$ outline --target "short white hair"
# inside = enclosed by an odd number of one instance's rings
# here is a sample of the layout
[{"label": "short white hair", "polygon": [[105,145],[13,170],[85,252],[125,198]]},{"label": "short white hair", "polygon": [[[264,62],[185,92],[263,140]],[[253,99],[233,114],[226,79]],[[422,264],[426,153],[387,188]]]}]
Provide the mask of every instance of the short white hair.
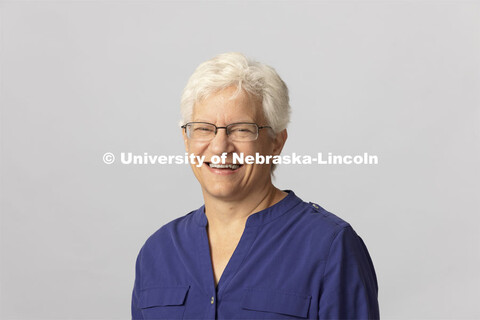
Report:
[{"label": "short white hair", "polygon": [[181,125],[191,121],[195,103],[206,98],[211,94],[235,85],[237,90],[234,96],[239,93],[242,89],[261,100],[264,115],[269,126],[277,133],[285,129],[290,120],[290,110],[288,88],[284,82],[273,68],[269,66],[250,59],[240,53],[224,53],[217,56],[200,64],[191,76],[183,92],[181,100]]}]

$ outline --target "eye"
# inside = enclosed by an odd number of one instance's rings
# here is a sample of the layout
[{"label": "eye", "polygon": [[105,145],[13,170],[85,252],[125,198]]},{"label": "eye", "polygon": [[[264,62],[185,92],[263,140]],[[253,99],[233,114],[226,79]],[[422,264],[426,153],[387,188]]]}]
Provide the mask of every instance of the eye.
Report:
[{"label": "eye", "polygon": [[194,129],[194,131],[199,132],[212,132],[214,131],[213,127],[209,126],[196,126],[192,129]]},{"label": "eye", "polygon": [[254,133],[254,129],[250,126],[236,126],[230,129],[231,133],[238,133],[243,134]]}]

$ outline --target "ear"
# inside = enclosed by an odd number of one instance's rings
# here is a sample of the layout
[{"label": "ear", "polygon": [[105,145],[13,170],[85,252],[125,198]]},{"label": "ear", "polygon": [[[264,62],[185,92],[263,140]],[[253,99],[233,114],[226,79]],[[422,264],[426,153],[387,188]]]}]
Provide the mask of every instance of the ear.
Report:
[{"label": "ear", "polygon": [[187,153],[189,152],[188,141],[188,137],[187,137],[185,129],[181,128],[183,138],[185,146],[185,149]]},{"label": "ear", "polygon": [[288,137],[287,130],[285,129],[278,133],[277,133],[274,139],[274,142],[273,155],[279,155],[281,152]]}]

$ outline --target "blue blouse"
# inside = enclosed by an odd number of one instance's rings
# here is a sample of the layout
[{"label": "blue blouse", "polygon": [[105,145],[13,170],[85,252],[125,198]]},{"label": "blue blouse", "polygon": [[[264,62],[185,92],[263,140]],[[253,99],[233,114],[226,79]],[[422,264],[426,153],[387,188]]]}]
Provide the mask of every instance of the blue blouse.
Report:
[{"label": "blue blouse", "polygon": [[377,299],[378,285],[373,265],[365,244],[349,224],[316,204],[304,202],[291,191],[285,198],[271,207],[249,216],[242,236],[217,285],[215,285],[206,228],[207,220],[203,206],[163,226],[146,241],[137,258],[136,275],[132,298],[132,319],[340,319],[379,319],[379,309]]}]

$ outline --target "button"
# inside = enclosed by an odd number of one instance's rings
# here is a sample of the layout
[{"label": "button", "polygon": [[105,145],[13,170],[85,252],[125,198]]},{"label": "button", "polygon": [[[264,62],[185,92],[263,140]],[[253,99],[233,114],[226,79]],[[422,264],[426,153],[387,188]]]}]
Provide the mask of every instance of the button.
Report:
[{"label": "button", "polygon": [[318,211],[319,211],[320,207],[320,206],[314,203],[310,202],[310,203],[315,210]]},{"label": "button", "polygon": [[214,304],[214,296],[212,296],[211,299],[211,304]]}]

